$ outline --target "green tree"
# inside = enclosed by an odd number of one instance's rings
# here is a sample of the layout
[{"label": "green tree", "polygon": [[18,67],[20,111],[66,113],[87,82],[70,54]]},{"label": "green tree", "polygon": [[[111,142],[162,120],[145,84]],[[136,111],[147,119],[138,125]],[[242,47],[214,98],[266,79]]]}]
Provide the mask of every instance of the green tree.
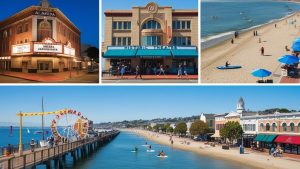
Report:
[{"label": "green tree", "polygon": [[87,48],[85,52],[87,53],[87,56],[97,62],[99,62],[99,49],[95,47],[90,47],[88,48]]},{"label": "green tree", "polygon": [[191,135],[195,135],[204,134],[208,133],[209,129],[208,125],[204,122],[200,120],[198,120],[194,121],[191,125],[191,126],[189,130],[191,134]]},{"label": "green tree", "polygon": [[171,133],[175,132],[174,131],[173,127],[169,126],[166,130],[166,132]]},{"label": "green tree", "polygon": [[154,132],[158,132],[159,130],[159,125],[157,123],[154,127],[153,125],[153,130]]},{"label": "green tree", "polygon": [[237,122],[230,121],[226,123],[225,124],[223,128],[221,128],[220,132],[220,136],[226,139],[230,139],[229,140],[231,144],[235,138],[236,139],[241,138],[243,131],[241,125]]},{"label": "green tree", "polygon": [[152,131],[153,127],[152,129],[151,125],[148,125],[147,127],[147,131],[148,130]]},{"label": "green tree", "polygon": [[168,123],[164,124],[161,128],[162,132],[166,132],[168,127],[170,127],[170,125],[171,124]]},{"label": "green tree", "polygon": [[187,130],[187,126],[185,122],[179,122],[176,126],[174,132],[177,134],[181,135],[185,135]]}]

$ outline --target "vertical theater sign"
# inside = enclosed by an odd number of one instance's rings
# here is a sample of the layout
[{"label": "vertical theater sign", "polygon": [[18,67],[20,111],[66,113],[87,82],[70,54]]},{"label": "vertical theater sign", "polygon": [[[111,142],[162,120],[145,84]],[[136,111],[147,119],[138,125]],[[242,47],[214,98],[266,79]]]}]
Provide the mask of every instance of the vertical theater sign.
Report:
[{"label": "vertical theater sign", "polygon": [[0,70],[7,70],[21,72],[35,73],[68,71],[68,70],[81,67],[80,48],[80,30],[57,8],[52,7],[47,0],[41,0],[39,5],[35,6],[31,6],[8,18],[0,22]]}]

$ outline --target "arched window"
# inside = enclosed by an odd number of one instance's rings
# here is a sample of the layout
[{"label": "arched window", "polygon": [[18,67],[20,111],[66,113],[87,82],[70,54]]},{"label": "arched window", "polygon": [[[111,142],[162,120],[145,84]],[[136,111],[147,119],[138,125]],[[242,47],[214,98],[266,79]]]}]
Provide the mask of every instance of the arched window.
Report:
[{"label": "arched window", "polygon": [[46,38],[52,38],[52,32],[51,23],[49,21],[45,20],[44,20],[40,22],[38,26],[38,41],[41,41]]},{"label": "arched window", "polygon": [[277,127],[275,123],[273,123],[272,126],[272,131],[275,132],[277,131]]},{"label": "arched window", "polygon": [[263,131],[264,131],[264,124],[262,122],[260,125],[260,130]]},{"label": "arched window", "polygon": [[290,132],[294,132],[295,131],[295,127],[294,123],[290,123]]},{"label": "arched window", "polygon": [[266,125],[266,131],[270,131],[270,124],[268,122]]},{"label": "arched window", "polygon": [[282,125],[282,129],[285,133],[287,130],[287,125],[288,124],[284,123]]},{"label": "arched window", "polygon": [[154,20],[150,20],[146,22],[142,25],[143,30],[144,29],[161,29],[161,27],[160,23]]}]

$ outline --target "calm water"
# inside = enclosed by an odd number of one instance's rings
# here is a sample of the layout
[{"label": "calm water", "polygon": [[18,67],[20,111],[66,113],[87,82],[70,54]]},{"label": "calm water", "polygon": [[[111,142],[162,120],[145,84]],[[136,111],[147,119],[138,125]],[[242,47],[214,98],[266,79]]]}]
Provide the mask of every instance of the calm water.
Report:
[{"label": "calm water", "polygon": [[300,5],[294,3],[286,2],[277,2],[270,0],[213,0],[209,1],[210,2],[205,1],[201,3],[202,8],[201,15],[202,13],[201,22],[201,30],[202,42],[202,47],[205,48],[213,45],[219,42],[227,39],[231,37],[234,31],[239,31],[243,30],[268,23],[284,17],[293,13],[296,11],[300,10]]}]

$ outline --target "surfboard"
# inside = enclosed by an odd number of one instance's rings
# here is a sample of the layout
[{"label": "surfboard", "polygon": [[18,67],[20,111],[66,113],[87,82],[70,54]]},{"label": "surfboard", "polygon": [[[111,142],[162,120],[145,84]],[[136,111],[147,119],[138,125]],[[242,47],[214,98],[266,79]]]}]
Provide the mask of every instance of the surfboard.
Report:
[{"label": "surfboard", "polygon": [[151,146],[149,145],[141,145],[145,147]]},{"label": "surfboard", "polygon": [[169,156],[158,156],[156,157],[163,158],[167,158]]},{"label": "surfboard", "polygon": [[134,153],[138,151],[130,151]]},{"label": "surfboard", "polygon": [[147,150],[147,152],[155,152],[155,150]]},{"label": "surfboard", "polygon": [[219,66],[215,68],[223,70],[226,69],[238,69],[243,67],[241,66],[226,66],[228,67],[224,66]]}]

